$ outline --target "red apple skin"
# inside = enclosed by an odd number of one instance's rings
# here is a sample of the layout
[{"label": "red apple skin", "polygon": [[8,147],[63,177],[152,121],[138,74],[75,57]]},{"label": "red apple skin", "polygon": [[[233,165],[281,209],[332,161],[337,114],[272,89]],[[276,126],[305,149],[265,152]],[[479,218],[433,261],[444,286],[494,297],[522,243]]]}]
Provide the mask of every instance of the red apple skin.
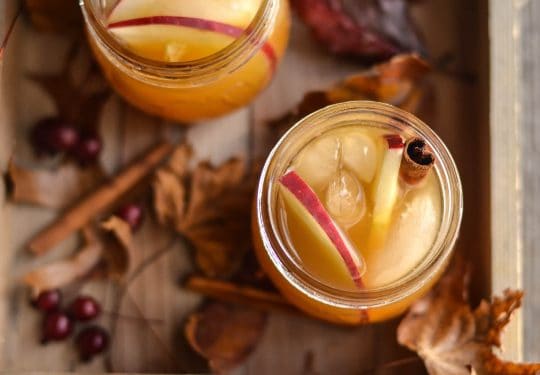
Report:
[{"label": "red apple skin", "polygon": [[294,171],[289,171],[278,180],[289,192],[291,192],[317,222],[335,246],[343,260],[356,286],[360,289],[364,287],[358,267],[351,254],[351,250],[342,236],[341,232],[320,201],[316,194],[306,182]]},{"label": "red apple skin", "polygon": [[388,144],[388,148],[391,149],[400,149],[404,147],[404,143],[403,139],[400,135],[396,134],[389,134],[384,136],[384,137]]}]

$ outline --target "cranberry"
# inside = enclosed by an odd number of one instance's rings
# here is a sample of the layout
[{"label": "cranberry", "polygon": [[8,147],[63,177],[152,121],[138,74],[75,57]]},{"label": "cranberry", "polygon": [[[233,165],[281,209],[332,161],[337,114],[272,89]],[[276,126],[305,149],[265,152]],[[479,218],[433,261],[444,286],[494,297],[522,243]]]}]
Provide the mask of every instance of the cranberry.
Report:
[{"label": "cranberry", "polygon": [[73,324],[68,315],[62,312],[53,312],[46,315],[43,323],[42,342],[46,343],[50,341],[59,341],[63,340],[68,337],[71,333],[73,328]]},{"label": "cranberry", "polygon": [[33,302],[34,306],[41,311],[45,312],[49,312],[56,311],[60,307],[61,299],[61,292],[57,289],[46,291],[41,292],[38,296]]},{"label": "cranberry", "polygon": [[79,133],[74,127],[60,118],[56,117],[48,117],[37,122],[32,129],[31,134],[31,143],[37,156],[46,154],[53,155],[60,152],[64,152],[72,150],[77,144],[79,140]]},{"label": "cranberry", "polygon": [[81,321],[85,321],[93,319],[98,316],[101,312],[101,307],[99,303],[93,298],[89,296],[79,296],[72,302],[68,310],[70,315],[75,319]]},{"label": "cranberry", "polygon": [[135,231],[140,228],[144,218],[144,212],[141,206],[133,203],[129,203],[124,205],[117,210],[115,214],[117,216],[126,222],[130,226],[132,231]]},{"label": "cranberry", "polygon": [[100,137],[97,133],[93,132],[81,134],[79,141],[72,150],[72,154],[78,162],[82,165],[87,165],[93,163],[97,160],[102,149],[102,141]]},{"label": "cranberry", "polygon": [[76,340],[76,344],[80,357],[82,361],[88,361],[92,359],[92,357],[103,352],[107,349],[109,342],[109,336],[107,332],[102,328],[98,326],[90,326],[85,328],[77,335]]}]

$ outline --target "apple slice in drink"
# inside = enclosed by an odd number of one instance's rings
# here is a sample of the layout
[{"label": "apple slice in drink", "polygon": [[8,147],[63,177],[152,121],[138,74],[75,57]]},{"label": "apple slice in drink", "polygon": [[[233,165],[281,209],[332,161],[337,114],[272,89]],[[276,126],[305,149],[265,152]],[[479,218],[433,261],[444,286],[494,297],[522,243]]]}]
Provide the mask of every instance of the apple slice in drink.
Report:
[{"label": "apple slice in drink", "polygon": [[[246,29],[257,12],[260,0],[227,1],[219,0],[192,1],[182,0],[122,0],[114,8],[108,18],[108,30],[129,48],[138,54],[146,58],[160,61],[173,62],[189,61],[205,57],[215,53],[225,48],[244,34]],[[269,43],[265,43],[261,50],[267,58],[273,71],[275,67],[277,58],[274,49]]]},{"label": "apple slice in drink", "polygon": [[307,257],[312,259],[319,258],[312,264],[324,265],[325,269],[335,273],[339,273],[341,279],[346,278],[353,281],[354,285],[359,288],[363,287],[361,276],[365,271],[365,262],[361,256],[326,210],[322,203],[308,184],[300,177],[296,171],[289,171],[279,179],[283,199],[289,210],[296,216],[306,232],[305,236],[309,236],[315,246],[301,250],[311,252]]},{"label": "apple slice in drink", "polygon": [[119,39],[125,46],[139,55],[149,59],[168,62],[177,62],[194,60],[208,56],[221,50],[234,41],[231,36],[210,32],[203,31],[183,26],[159,24],[146,24],[142,23],[136,25],[118,26],[114,26],[109,29],[113,35]]},{"label": "apple slice in drink", "polygon": [[202,1],[184,0],[120,0],[112,10],[108,18],[108,24],[112,23],[134,19],[161,16],[171,16],[191,18],[218,22],[245,28],[252,21],[259,9],[262,0],[206,0]]},{"label": "apple slice in drink", "polygon": [[417,266],[426,256],[435,240],[440,226],[442,211],[442,199],[440,187],[435,174],[427,175],[425,183],[421,188],[408,191],[406,202],[400,209],[400,214],[390,226],[384,248],[374,252],[366,252],[366,261],[369,265],[369,271],[363,277],[364,284],[369,288],[375,288],[384,286],[403,278]]},{"label": "apple slice in drink", "polygon": [[383,159],[377,179],[374,185],[373,198],[372,225],[369,240],[369,249],[377,249],[383,247],[392,216],[393,211],[399,192],[399,172],[403,153],[404,143],[402,137],[396,134],[384,135],[385,151]]}]

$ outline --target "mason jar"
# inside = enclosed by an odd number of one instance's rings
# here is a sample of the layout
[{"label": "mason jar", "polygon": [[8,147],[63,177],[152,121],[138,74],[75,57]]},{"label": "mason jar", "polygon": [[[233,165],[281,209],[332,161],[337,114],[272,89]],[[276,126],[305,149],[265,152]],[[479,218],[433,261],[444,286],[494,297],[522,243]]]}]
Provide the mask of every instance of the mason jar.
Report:
[{"label": "mason jar", "polygon": [[106,77],[114,89],[128,102],[145,112],[185,124],[211,118],[225,114],[248,104],[271,80],[285,51],[289,35],[290,21],[288,0],[230,0],[226,1],[208,0],[158,0],[154,1],[128,0],[80,0],[90,46]]},{"label": "mason jar", "polygon": [[[287,300],[301,310],[312,316],[335,323],[357,324],[387,320],[404,312],[410,304],[426,293],[440,277],[449,262],[458,233],[462,215],[462,189],[457,168],[448,150],[439,137],[425,124],[413,115],[390,105],[366,101],[353,101],[329,106],[306,117],[294,125],[278,142],[268,156],[260,177],[256,193],[252,226],[256,254],[264,271]],[[366,126],[379,128],[389,133],[399,134],[404,138],[418,137],[423,139],[435,158],[433,170],[439,182],[441,202],[439,228],[434,230],[434,241],[428,247],[421,261],[396,280],[388,284],[351,290],[322,282],[307,269],[287,236],[281,215],[279,182],[281,177],[289,171],[292,161],[304,147],[330,131],[348,126],[361,128]],[[321,250],[314,246],[308,251],[316,252]]]}]

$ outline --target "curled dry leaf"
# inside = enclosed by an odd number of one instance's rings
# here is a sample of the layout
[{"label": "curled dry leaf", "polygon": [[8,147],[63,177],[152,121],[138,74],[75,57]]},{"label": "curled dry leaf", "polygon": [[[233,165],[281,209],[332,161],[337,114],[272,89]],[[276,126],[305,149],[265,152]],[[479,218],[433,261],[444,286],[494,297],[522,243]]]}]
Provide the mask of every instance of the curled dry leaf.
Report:
[{"label": "curled dry leaf", "polygon": [[185,328],[185,335],[192,348],[209,361],[209,365],[213,371],[221,373],[231,369],[242,362],[254,349],[264,331],[267,316],[263,312],[239,306],[212,302],[190,316]]},{"label": "curled dry leaf", "polygon": [[518,291],[505,290],[503,297],[495,297],[491,302],[483,301],[475,311],[470,308],[467,295],[469,273],[458,263],[439,283],[430,294],[415,303],[398,327],[397,335],[399,343],[417,352],[423,360],[430,375],[469,375],[472,368],[480,375],[536,375],[540,369],[540,364],[519,364],[502,361],[494,354],[494,349],[500,347],[500,338],[503,329],[510,320],[512,313],[520,306],[523,293]]},{"label": "curled dry leaf", "polygon": [[82,53],[86,54],[89,53],[86,49],[84,43],[75,42],[66,55],[62,69],[57,74],[30,74],[29,78],[36,83],[50,96],[54,103],[59,116],[69,122],[77,125],[83,129],[92,130],[97,126],[97,120],[101,113],[103,107],[109,97],[111,92],[101,74],[95,62],[91,63],[82,79],[76,81],[71,73],[77,65],[77,56]]},{"label": "curled dry leaf", "polygon": [[103,178],[103,172],[99,167],[95,166],[82,169],[71,163],[62,165],[52,170],[47,170],[43,169],[37,170],[27,169],[19,166],[12,159],[9,164],[6,176],[9,188],[10,199],[18,203],[25,203],[43,206],[51,208],[64,208],[72,203],[78,198],[89,192],[97,186]]},{"label": "curled dry leaf", "polygon": [[186,202],[186,189],[188,169],[188,164],[193,152],[190,147],[186,145],[180,145],[174,151],[165,165],[156,171],[153,182],[154,209],[159,222],[164,225],[170,226],[176,229],[178,229],[180,217],[184,214]]},{"label": "curled dry leaf", "polygon": [[140,252],[135,249],[131,228],[128,223],[116,216],[112,216],[100,225],[109,235],[105,237],[105,244],[103,254],[109,276],[119,279],[128,278],[131,274],[136,266],[140,263]]},{"label": "curled dry leaf", "polygon": [[293,0],[292,5],[302,20],[308,25],[315,37],[333,53],[356,57],[363,61],[369,62],[386,59],[399,53],[408,52],[415,52],[424,53],[424,48],[416,28],[409,15],[409,4],[407,0]]},{"label": "curled dry leaf", "polygon": [[154,198],[154,207],[160,223],[170,226],[185,237],[194,247],[196,264],[205,275],[212,277],[229,277],[239,268],[245,254],[250,249],[250,209],[254,185],[252,179],[247,175],[244,162],[239,159],[230,159],[216,168],[205,162],[200,163],[192,170],[187,169],[191,153],[188,146],[183,145],[178,148],[167,165],[157,171],[153,182]]},{"label": "curled dry leaf", "polygon": [[278,138],[292,125],[305,116],[328,105],[353,100],[369,100],[383,102],[391,104],[413,113],[417,112],[431,90],[425,78],[430,69],[429,65],[417,55],[409,54],[396,56],[389,61],[375,66],[370,69],[348,77],[334,86],[324,91],[308,92],[294,110],[279,119],[270,122],[270,126]]},{"label": "curled dry leaf", "polygon": [[30,272],[24,276],[23,281],[26,285],[30,286],[34,295],[38,295],[41,291],[59,288],[69,284],[78,279],[88,274],[99,262],[102,256],[103,246],[99,240],[94,230],[90,228],[84,228],[83,233],[85,244],[75,255],[68,259],[62,260],[45,265]]}]

